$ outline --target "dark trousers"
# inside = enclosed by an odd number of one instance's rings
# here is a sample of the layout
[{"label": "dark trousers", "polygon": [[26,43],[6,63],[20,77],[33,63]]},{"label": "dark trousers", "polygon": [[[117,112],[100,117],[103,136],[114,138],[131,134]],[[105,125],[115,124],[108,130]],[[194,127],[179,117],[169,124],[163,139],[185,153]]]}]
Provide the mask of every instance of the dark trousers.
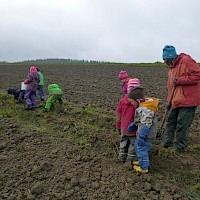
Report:
[{"label": "dark trousers", "polygon": [[44,100],[44,89],[43,85],[38,85],[38,88],[37,88],[40,98],[40,100]]},{"label": "dark trousers", "polygon": [[125,161],[128,160],[132,162],[135,161],[137,161],[137,158],[134,146],[135,140],[137,138],[129,136],[121,135],[120,145],[119,150],[119,155],[118,159],[123,162],[127,162]]},{"label": "dark trousers", "polygon": [[163,137],[163,143],[164,147],[170,147],[174,146],[177,151],[184,151],[187,146],[189,129],[191,125],[194,118],[195,114],[196,107],[182,107],[178,108],[172,109],[168,117],[165,131]]}]

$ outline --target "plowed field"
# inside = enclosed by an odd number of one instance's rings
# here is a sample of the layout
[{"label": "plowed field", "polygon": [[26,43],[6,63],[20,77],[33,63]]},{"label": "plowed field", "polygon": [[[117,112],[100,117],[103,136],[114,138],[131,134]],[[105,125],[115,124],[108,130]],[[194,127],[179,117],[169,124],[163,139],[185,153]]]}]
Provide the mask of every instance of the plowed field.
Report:
[{"label": "plowed field", "polygon": [[121,84],[116,77],[121,70],[126,70],[130,77],[135,77],[140,79],[147,95],[160,98],[158,117],[160,123],[165,112],[167,73],[168,69],[164,67],[133,66],[127,65],[123,67],[109,64],[47,64],[37,65],[44,75],[45,85],[45,93],[49,83],[57,83],[64,92],[65,107],[57,106],[54,110],[47,113],[43,112],[41,102],[37,98],[38,108],[34,111],[24,110],[24,104],[18,104],[14,102],[12,96],[6,94],[7,88],[19,88],[21,81],[25,79],[31,64],[12,64],[0,65],[0,89],[1,93],[0,104],[1,108],[0,117],[0,199],[42,199],[46,200],[69,199],[110,199],[164,200],[187,199],[198,199],[200,172],[199,168],[200,162],[200,112],[198,108],[190,132],[189,144],[187,152],[177,154],[171,150],[161,149],[158,138],[150,153],[151,165],[148,174],[140,175],[135,173],[128,162],[124,164],[117,162],[119,136],[115,132],[115,110],[121,95]]}]

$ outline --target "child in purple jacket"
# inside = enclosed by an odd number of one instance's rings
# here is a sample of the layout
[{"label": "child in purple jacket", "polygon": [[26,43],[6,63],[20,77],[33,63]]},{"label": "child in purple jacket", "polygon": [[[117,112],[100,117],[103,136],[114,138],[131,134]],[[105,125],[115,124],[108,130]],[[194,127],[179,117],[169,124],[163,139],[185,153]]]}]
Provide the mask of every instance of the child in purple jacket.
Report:
[{"label": "child in purple jacket", "polygon": [[30,67],[30,71],[27,78],[24,82],[24,84],[27,84],[26,94],[25,92],[24,98],[26,102],[27,108],[25,109],[30,110],[36,108],[36,100],[35,102],[36,95],[36,91],[40,80],[39,75],[37,71],[36,67],[32,66]]}]

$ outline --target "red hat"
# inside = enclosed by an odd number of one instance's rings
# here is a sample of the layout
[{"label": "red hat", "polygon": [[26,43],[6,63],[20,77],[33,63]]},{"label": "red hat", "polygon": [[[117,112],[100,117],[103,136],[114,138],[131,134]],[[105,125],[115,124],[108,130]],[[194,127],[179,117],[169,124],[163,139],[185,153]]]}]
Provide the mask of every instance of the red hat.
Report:
[{"label": "red hat", "polygon": [[35,66],[31,66],[30,68],[30,72],[37,72],[37,70]]},{"label": "red hat", "polygon": [[119,75],[118,76],[118,77],[120,80],[125,79],[129,76],[128,75],[126,71],[120,71]]}]

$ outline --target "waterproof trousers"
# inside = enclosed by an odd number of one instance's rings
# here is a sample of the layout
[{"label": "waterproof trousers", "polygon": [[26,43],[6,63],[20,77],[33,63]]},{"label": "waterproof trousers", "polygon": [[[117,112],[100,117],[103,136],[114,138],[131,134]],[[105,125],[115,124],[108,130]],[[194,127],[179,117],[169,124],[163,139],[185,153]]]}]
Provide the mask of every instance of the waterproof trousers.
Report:
[{"label": "waterproof trousers", "polygon": [[59,101],[60,104],[63,104],[62,94],[52,94],[52,96],[51,94],[47,100],[46,104],[45,105],[45,109],[50,109],[51,106],[57,101]]},{"label": "waterproof trousers", "polygon": [[148,141],[144,141],[144,144],[142,145],[138,145],[137,139],[136,138],[135,144],[134,144],[138,160],[138,163],[141,169],[143,170],[147,170],[150,164],[149,157],[149,149],[151,148],[152,144],[152,142]]},{"label": "waterproof trousers", "polygon": [[26,92],[24,96],[24,98],[26,102],[27,107],[31,107],[35,108],[36,107],[36,103],[35,99],[36,97],[36,92],[35,91],[27,90],[26,91]]},{"label": "waterproof trousers", "polygon": [[135,161],[137,161],[137,158],[134,146],[133,144],[134,144],[136,137],[130,136],[121,135],[119,151],[119,157],[118,157],[120,161],[125,162],[127,161],[125,160],[128,160],[132,162]]},{"label": "waterproof trousers", "polygon": [[191,125],[194,118],[195,114],[196,107],[182,107],[178,108],[172,109],[168,117],[165,131],[163,137],[163,147],[168,148],[168,147],[172,147],[174,146],[176,151],[180,151],[180,152],[185,150],[187,146],[189,129]]}]

